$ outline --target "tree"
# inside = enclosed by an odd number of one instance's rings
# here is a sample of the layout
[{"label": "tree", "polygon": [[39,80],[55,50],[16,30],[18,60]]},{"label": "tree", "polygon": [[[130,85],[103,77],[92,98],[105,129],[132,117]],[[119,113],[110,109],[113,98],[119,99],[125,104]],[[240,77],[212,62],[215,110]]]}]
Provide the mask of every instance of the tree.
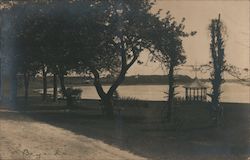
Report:
[{"label": "tree", "polygon": [[[36,63],[42,71],[43,79],[43,98],[45,101],[47,94],[47,75],[49,72],[53,74],[54,94],[54,100],[56,100],[57,94],[57,76],[58,74],[61,84],[62,92],[64,95],[65,89],[64,80],[64,76],[72,67],[72,66],[77,64],[77,60],[73,62],[75,56],[69,51],[75,46],[71,44],[75,41],[74,36],[78,31],[74,31],[74,27],[75,23],[72,24],[72,17],[69,13],[65,12],[65,5],[58,5],[57,3],[53,3],[45,6],[41,5],[27,4],[21,5],[17,7],[27,9],[18,16],[21,22],[18,26],[18,33],[19,33],[17,41],[19,45],[20,53],[23,53],[20,56],[22,60],[20,62],[30,59],[28,65]],[[56,6],[58,8],[55,10]]]},{"label": "tree", "polygon": [[[28,51],[26,52],[20,52],[19,54],[20,58],[19,56],[17,64],[18,66],[18,71],[16,72],[23,74],[24,86],[24,96],[26,102],[28,100],[29,92],[29,86],[30,78],[34,76],[38,73],[39,69],[39,67],[36,62],[33,61],[32,56]],[[20,54],[22,53],[27,53],[25,54]]]},{"label": "tree", "polygon": [[[30,76],[34,75],[37,71],[37,67],[35,63],[33,63],[33,60],[32,55],[28,47],[23,47],[22,44],[26,43],[23,38],[24,35],[20,31],[22,27],[22,20],[27,15],[22,13],[25,9],[25,8],[17,6],[17,2],[12,1],[14,2],[0,2],[3,7],[1,10],[2,15],[5,15],[1,18],[5,19],[3,23],[3,25],[6,29],[5,30],[5,37],[7,37],[8,41],[5,41],[4,44],[5,45],[7,50],[10,50],[10,52],[7,51],[10,61],[9,68],[11,68],[10,72],[11,74],[11,82],[10,89],[11,93],[12,93],[10,97],[12,97],[13,101],[15,101],[17,94],[16,96],[17,87],[16,85],[17,81],[16,74],[19,73],[23,74],[24,84],[24,91],[25,99],[27,102],[28,96],[28,92],[29,82]],[[1,42],[4,38],[2,36]],[[31,35],[27,35],[25,36],[29,36]]]},{"label": "tree", "polygon": [[[41,37],[44,30],[43,29],[41,23],[42,19],[39,19],[39,15],[41,11],[41,10],[37,13],[39,14],[32,15],[34,11],[30,10],[30,6],[24,5],[19,5],[12,8],[11,11],[17,13],[15,18],[16,22],[14,26],[13,27],[15,31],[15,45],[17,50],[16,54],[15,54],[18,60],[17,63],[19,71],[20,74],[21,72],[24,76],[25,96],[26,101],[28,97],[29,76],[30,78],[31,73],[36,74],[40,69],[42,70],[43,80],[43,100],[45,100],[47,95],[47,78],[48,68],[45,62],[48,55],[47,52],[41,49],[42,47],[43,42],[41,41]],[[27,7],[26,11],[23,9]],[[39,28],[36,26],[41,25]]]},{"label": "tree", "polygon": [[[146,32],[150,29],[149,20],[153,15],[149,13],[149,11],[152,5],[148,0],[140,0],[136,1],[116,1],[100,2],[99,4],[102,9],[96,9],[102,11],[100,15],[96,15],[96,18],[91,17],[96,21],[92,24],[97,27],[91,27],[93,31],[89,30],[90,33],[93,33],[94,37],[90,37],[93,41],[94,45],[97,41],[99,44],[94,46],[91,44],[87,47],[92,46],[91,51],[95,56],[88,58],[88,62],[82,62],[88,65],[90,71],[94,76],[94,84],[104,106],[104,111],[108,117],[113,117],[114,112],[113,109],[113,95],[121,83],[124,81],[126,73],[137,60],[139,55],[142,51],[150,46],[150,43],[148,39],[146,39]],[[100,80],[100,74],[105,71],[109,71],[119,68],[117,76],[114,81],[111,85],[107,92],[104,91],[102,84]],[[86,47],[84,52],[88,51]]]},{"label": "tree", "polygon": [[184,23],[185,19],[183,17],[183,19],[179,25],[170,14],[170,12],[167,12],[165,18],[158,22],[158,26],[154,31],[155,36],[154,41],[154,47],[156,51],[153,50],[152,55],[153,53],[153,59],[151,60],[155,60],[161,62],[168,70],[168,82],[169,82],[167,106],[167,120],[171,122],[172,114],[173,102],[175,94],[175,87],[176,87],[175,83],[174,72],[178,66],[184,63],[185,63],[186,57],[184,54],[184,49],[182,43],[182,38],[184,37],[188,37],[189,35],[193,36],[196,32],[194,32],[188,33],[184,32],[185,27],[183,23]]},{"label": "tree", "polygon": [[224,26],[220,19],[220,14],[218,18],[219,19],[213,19],[209,27],[211,39],[210,47],[212,60],[211,63],[213,67],[213,70],[211,74],[212,91],[211,98],[212,108],[215,113],[215,120],[216,124],[218,124],[223,115],[223,108],[220,104],[221,86],[224,80],[223,79],[223,74],[225,70],[226,65],[224,50],[224,43],[223,36]]},{"label": "tree", "polygon": [[[105,107],[105,112],[109,117],[113,116],[113,94],[120,84],[124,81],[126,73],[132,65],[136,62],[139,55],[143,50],[150,46],[150,41],[146,35],[147,31],[151,29],[148,21],[153,15],[148,12],[153,4],[146,0],[139,0],[137,1],[81,1],[72,3],[66,7],[61,3],[56,5],[56,9],[38,9],[40,13],[35,14],[32,19],[27,28],[32,36],[30,39],[30,45],[34,51],[38,54],[40,64],[44,67],[51,69],[53,64],[58,70],[59,78],[61,81],[62,90],[65,90],[63,86],[63,76],[71,69],[91,72],[94,76],[94,84],[99,95]],[[108,91],[104,92],[100,77],[104,73],[113,73],[118,72],[117,76]]]}]

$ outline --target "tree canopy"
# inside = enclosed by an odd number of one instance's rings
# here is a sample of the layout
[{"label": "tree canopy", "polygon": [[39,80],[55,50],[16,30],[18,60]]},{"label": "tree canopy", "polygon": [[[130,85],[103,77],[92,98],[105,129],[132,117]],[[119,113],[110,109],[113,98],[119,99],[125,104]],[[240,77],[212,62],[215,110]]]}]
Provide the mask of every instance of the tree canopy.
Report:
[{"label": "tree canopy", "polygon": [[[29,70],[38,70],[45,67],[52,73],[58,73],[61,77],[71,71],[84,72],[89,72],[93,74],[95,87],[106,108],[107,113],[113,115],[113,94],[119,86],[124,80],[127,72],[134,63],[138,62],[139,55],[145,50],[150,50],[154,57],[168,67],[175,66],[185,62],[185,57],[181,37],[187,37],[189,34],[184,31],[183,21],[178,25],[168,11],[164,19],[160,19],[159,13],[153,15],[150,11],[153,4],[150,0],[140,0],[134,1],[130,0],[118,1],[114,0],[102,1],[78,0],[80,1],[52,1],[48,4],[43,2],[39,3],[21,3],[9,11],[14,12],[15,25],[15,43],[17,50],[16,54],[19,60],[20,65]],[[115,74],[114,81],[106,93],[99,79],[102,73],[109,74]]]}]

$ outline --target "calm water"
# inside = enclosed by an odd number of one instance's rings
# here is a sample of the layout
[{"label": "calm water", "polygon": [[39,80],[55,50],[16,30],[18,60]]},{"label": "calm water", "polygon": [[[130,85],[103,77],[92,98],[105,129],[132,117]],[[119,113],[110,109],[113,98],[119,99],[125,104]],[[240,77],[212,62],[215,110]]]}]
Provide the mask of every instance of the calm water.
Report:
[{"label": "calm water", "polygon": [[[143,100],[166,100],[165,96],[167,95],[163,92],[167,91],[168,87],[167,85],[123,85],[118,88],[118,92],[121,97],[132,97]],[[226,102],[233,102],[250,103],[250,86],[234,83],[224,83],[222,87],[223,92],[221,97],[221,101]],[[94,86],[81,86],[75,88],[79,88],[83,90],[83,92],[81,96],[82,98],[91,99],[99,99],[99,98]],[[176,92],[179,92],[178,96],[183,96],[184,98],[185,92],[183,86],[179,86],[176,88]],[[107,91],[109,87],[110,86],[104,86],[104,90]],[[208,89],[208,92],[210,92],[210,89]]]}]

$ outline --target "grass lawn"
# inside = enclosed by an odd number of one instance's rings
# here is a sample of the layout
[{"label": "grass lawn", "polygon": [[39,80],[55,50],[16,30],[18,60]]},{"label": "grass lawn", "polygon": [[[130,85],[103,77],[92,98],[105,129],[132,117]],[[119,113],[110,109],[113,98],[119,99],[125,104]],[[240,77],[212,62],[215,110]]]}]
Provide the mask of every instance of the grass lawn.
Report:
[{"label": "grass lawn", "polygon": [[[250,108],[249,104],[243,104],[223,103],[225,113],[224,116],[224,124],[219,128],[214,127],[210,118],[209,107],[207,104],[197,104],[175,105],[175,117],[172,123],[162,123],[161,117],[162,109],[164,102],[151,102],[147,101],[125,102],[117,102],[117,106],[122,108],[120,114],[117,113],[114,120],[105,119],[101,113],[99,102],[94,100],[82,100],[80,104],[68,110],[64,102],[51,103],[53,102],[42,103],[39,97],[34,97],[29,100],[29,105],[25,105],[20,101],[20,110],[17,114],[25,117],[39,123],[59,128],[65,131],[69,131],[74,135],[84,136],[95,140],[99,140],[107,145],[127,151],[139,157],[133,159],[139,159],[143,157],[148,159],[163,160],[179,160],[183,159],[188,160],[231,160],[247,160],[250,155],[250,118],[249,114]],[[19,121],[13,113],[0,112],[2,122],[9,120]],[[101,159],[111,159],[107,154],[107,157],[98,157]],[[31,135],[33,130],[26,133]],[[49,137],[48,139],[43,141],[50,141]],[[121,158],[119,159],[127,159],[125,157]],[[85,152],[83,147],[82,152]]]}]

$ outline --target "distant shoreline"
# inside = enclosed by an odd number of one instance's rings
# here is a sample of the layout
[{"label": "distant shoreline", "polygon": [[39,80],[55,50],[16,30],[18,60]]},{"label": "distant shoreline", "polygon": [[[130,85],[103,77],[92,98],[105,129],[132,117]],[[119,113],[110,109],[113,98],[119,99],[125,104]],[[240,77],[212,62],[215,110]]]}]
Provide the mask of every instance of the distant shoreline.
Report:
[{"label": "distant shoreline", "polygon": [[[168,85],[168,76],[164,75],[140,75],[139,77],[137,76],[127,76],[125,80],[121,85]],[[65,80],[65,85],[70,87],[77,86],[93,86],[93,79],[84,77],[68,77],[66,76],[64,82]],[[189,83],[190,83],[194,80],[190,77],[185,75],[176,75],[176,83],[177,85],[181,85]],[[37,88],[42,88],[42,78],[40,77],[35,77],[37,78],[32,78],[30,81],[30,87]],[[250,85],[250,82],[242,81],[235,79],[226,79],[225,83],[236,83],[248,86]],[[114,79],[115,78],[105,77],[100,79],[102,85],[110,85],[113,83]],[[53,77],[49,76],[48,78],[47,76],[48,87],[52,87],[53,85]],[[23,85],[23,77],[18,77],[20,83],[18,86],[22,87]],[[208,79],[199,79],[203,82],[208,83],[211,81]],[[60,83],[58,79],[58,84]]]},{"label": "distant shoreline", "polygon": [[[139,102],[152,103],[166,103],[166,101],[158,100],[143,100],[137,99],[139,100],[135,100]],[[233,105],[237,105],[235,106],[240,105],[250,105],[250,103],[246,103],[234,102],[221,102],[221,105],[229,105],[227,104]],[[80,99],[80,101],[91,102],[98,102],[101,100],[99,99]],[[118,102],[121,101],[125,101],[123,100],[117,100]],[[204,103],[211,103],[209,102],[201,102]],[[179,104],[182,105],[187,105],[185,104]]]},{"label": "distant shoreline", "polygon": [[[122,83],[121,86],[125,86],[138,85],[168,85],[168,83]],[[87,84],[85,83],[81,84],[77,83],[73,84],[75,83],[67,83],[65,84],[71,87],[74,86],[93,86],[93,84],[91,83]],[[244,85],[248,86],[250,86],[246,84],[242,84],[242,82],[236,81],[227,81],[224,83],[235,83]],[[176,85],[183,85],[187,83],[184,82],[177,82]],[[103,83],[104,86],[113,84],[111,83]],[[202,80],[203,82],[207,83],[211,82],[209,80],[205,81]]]}]

